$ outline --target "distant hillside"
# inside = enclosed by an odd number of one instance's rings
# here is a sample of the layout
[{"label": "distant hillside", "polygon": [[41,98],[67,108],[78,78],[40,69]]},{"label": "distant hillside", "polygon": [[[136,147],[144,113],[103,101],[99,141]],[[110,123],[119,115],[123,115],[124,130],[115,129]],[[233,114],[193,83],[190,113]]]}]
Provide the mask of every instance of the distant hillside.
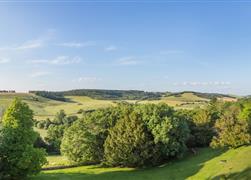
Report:
[{"label": "distant hillside", "polygon": [[63,91],[58,92],[48,91],[30,91],[30,93],[32,93],[36,95],[48,98],[55,100],[63,101],[67,101],[68,100],[64,97],[67,96],[85,96],[90,97],[94,99],[107,100],[157,100],[161,98],[163,93],[155,92],[148,92],[136,90],[111,90],[91,89],[79,89],[75,90]]},{"label": "distant hillside", "polygon": [[183,95],[183,94],[190,93],[194,94],[196,96],[207,99],[220,98],[237,98],[235,97],[230,95],[217,93],[205,93],[190,91],[184,91],[182,92],[172,93],[169,95],[167,96],[172,96],[179,97]]}]

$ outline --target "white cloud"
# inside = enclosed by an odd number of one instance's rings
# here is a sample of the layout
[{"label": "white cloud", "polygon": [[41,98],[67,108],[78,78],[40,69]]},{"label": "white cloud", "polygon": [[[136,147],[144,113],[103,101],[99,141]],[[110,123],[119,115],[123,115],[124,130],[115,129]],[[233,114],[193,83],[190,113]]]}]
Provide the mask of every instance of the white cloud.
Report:
[{"label": "white cloud", "polygon": [[93,41],[88,41],[86,42],[68,42],[56,44],[58,46],[67,47],[76,48],[87,47],[91,46],[95,46],[97,44]]},{"label": "white cloud", "polygon": [[212,81],[210,82],[187,82],[177,83],[177,82],[172,85],[179,86],[226,86],[231,85],[231,82],[223,81]]},{"label": "white cloud", "polygon": [[73,81],[78,82],[86,82],[90,83],[98,81],[102,80],[101,79],[101,78],[86,76],[82,77],[79,77],[79,78]]},{"label": "white cloud", "polygon": [[78,56],[73,57],[65,56],[59,56],[53,59],[40,59],[28,61],[31,63],[36,64],[44,64],[59,65],[75,64],[82,62],[81,61],[83,60]]},{"label": "white cloud", "polygon": [[33,49],[41,48],[41,47],[45,46],[46,42],[50,40],[52,37],[55,31],[56,30],[50,29],[48,30],[47,30],[45,34],[35,39],[29,40],[19,44],[9,45],[11,46],[0,47],[0,51],[17,51]]},{"label": "white cloud", "polygon": [[135,57],[129,56],[131,57],[124,57],[119,59],[118,62],[119,65],[136,65],[140,63],[140,61],[138,61]]},{"label": "white cloud", "polygon": [[111,45],[111,46],[106,47],[104,50],[108,52],[115,51],[118,49],[116,46]]},{"label": "white cloud", "polygon": [[25,42],[21,44],[17,45],[8,46],[4,47],[0,47],[0,51],[8,51],[15,50],[13,51],[18,50],[23,50],[34,49],[39,48],[43,46],[43,42],[39,40],[32,40]]},{"label": "white cloud", "polygon": [[0,64],[5,64],[10,62],[10,59],[6,58],[0,58]]},{"label": "white cloud", "polygon": [[34,78],[44,76],[46,76],[52,73],[48,72],[42,71],[37,71],[39,72],[35,72],[31,74],[31,77]]}]

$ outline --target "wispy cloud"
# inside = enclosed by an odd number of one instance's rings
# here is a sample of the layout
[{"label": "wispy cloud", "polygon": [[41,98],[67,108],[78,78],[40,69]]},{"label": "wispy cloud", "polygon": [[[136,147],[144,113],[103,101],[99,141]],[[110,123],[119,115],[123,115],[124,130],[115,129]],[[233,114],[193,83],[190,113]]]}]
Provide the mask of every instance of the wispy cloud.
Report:
[{"label": "wispy cloud", "polygon": [[37,71],[39,72],[35,72],[31,74],[31,77],[33,78],[45,76],[52,74],[50,72],[42,71]]},{"label": "wispy cloud", "polygon": [[175,86],[226,86],[231,85],[231,82],[219,81],[213,81],[211,82],[186,82],[178,83],[174,83]]},{"label": "wispy cloud", "polygon": [[130,65],[136,65],[140,63],[140,61],[136,58],[132,56],[128,57],[126,57],[120,58],[117,62],[118,64],[123,66]]},{"label": "wispy cloud", "polygon": [[102,80],[101,78],[89,76],[82,76],[84,77],[80,77],[74,80],[74,82],[86,82],[91,83]]},{"label": "wispy cloud", "polygon": [[10,46],[0,47],[0,51],[4,51],[17,50],[21,50],[34,49],[42,47],[44,44],[44,42],[40,40],[31,40],[27,41],[23,43],[18,45],[14,45]]},{"label": "wispy cloud", "polygon": [[81,62],[83,60],[78,56],[73,57],[65,56],[58,56],[58,57],[51,59],[37,59],[29,61],[27,62],[34,64],[46,64],[57,65],[61,65],[76,64]]},{"label": "wispy cloud", "polygon": [[0,58],[0,64],[5,64],[10,62],[10,59],[6,58]]},{"label": "wispy cloud", "polygon": [[58,46],[65,47],[76,48],[87,47],[94,46],[97,44],[93,41],[89,41],[85,42],[68,42],[55,44]]},{"label": "wispy cloud", "polygon": [[116,46],[112,45],[107,47],[104,49],[106,52],[116,51],[118,48]]},{"label": "wispy cloud", "polygon": [[30,40],[28,40],[22,43],[17,43],[12,45],[1,47],[0,46],[0,51],[19,51],[24,50],[35,49],[40,48],[46,45],[47,41],[49,41],[51,39],[55,32],[55,30],[51,29],[50,29],[46,31],[46,33],[37,38]]}]

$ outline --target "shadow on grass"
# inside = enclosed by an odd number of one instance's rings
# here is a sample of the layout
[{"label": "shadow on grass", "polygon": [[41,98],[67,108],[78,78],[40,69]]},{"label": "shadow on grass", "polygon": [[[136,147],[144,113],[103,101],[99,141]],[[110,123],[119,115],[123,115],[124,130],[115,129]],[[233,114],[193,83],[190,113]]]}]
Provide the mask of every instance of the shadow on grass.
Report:
[{"label": "shadow on grass", "polygon": [[[113,170],[108,168],[103,171],[100,171],[98,166],[90,167],[85,167],[81,172],[81,168],[73,171],[72,173],[69,168],[66,172],[62,171],[56,172],[50,171],[44,172],[35,177],[29,179],[42,180],[78,180],[82,179],[87,180],[118,180],[116,179],[123,180],[153,180],[151,179],[160,180],[182,180],[194,175],[203,167],[205,162],[209,161],[209,160],[218,156],[225,152],[224,150],[214,150],[207,148],[200,150],[197,155],[189,155],[185,158],[180,160],[173,161],[161,166],[157,167],[138,170],[127,170],[129,171],[121,170]],[[97,170],[98,173],[94,172]]]},{"label": "shadow on grass", "polygon": [[212,180],[220,180],[224,179],[239,180],[250,180],[251,178],[251,167],[250,167],[248,168],[247,168],[244,170],[240,172],[230,173],[226,174],[222,174],[213,178]]}]

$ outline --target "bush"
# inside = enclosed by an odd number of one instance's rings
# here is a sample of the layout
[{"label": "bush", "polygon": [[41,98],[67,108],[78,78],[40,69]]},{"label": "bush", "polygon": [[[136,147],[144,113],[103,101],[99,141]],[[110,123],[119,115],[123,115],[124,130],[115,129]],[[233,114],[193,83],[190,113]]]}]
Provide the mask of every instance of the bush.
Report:
[{"label": "bush", "polygon": [[34,143],[37,138],[37,133],[33,129],[33,112],[29,108],[27,104],[21,102],[20,100],[16,99],[11,105],[5,114],[2,123],[3,123],[3,127],[1,131],[0,140],[0,179],[22,179],[29,175],[38,173],[41,169],[42,165],[46,164],[45,151],[38,148],[34,148]]}]

